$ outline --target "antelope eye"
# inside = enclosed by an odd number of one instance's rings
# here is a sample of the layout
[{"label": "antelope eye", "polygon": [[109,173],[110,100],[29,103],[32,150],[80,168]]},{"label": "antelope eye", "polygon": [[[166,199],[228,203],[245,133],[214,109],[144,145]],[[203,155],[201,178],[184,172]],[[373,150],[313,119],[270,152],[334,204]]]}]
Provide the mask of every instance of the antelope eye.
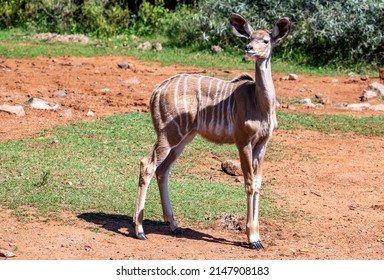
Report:
[{"label": "antelope eye", "polygon": [[269,43],[269,40],[263,40],[264,43],[267,44]]}]

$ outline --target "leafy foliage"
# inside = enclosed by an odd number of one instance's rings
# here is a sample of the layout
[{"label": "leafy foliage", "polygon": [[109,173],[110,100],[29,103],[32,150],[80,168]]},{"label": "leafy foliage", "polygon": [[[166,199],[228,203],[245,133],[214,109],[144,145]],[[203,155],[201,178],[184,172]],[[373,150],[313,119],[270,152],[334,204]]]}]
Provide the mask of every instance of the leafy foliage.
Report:
[{"label": "leafy foliage", "polygon": [[314,66],[372,64],[374,68],[384,64],[384,2],[380,0],[350,0],[336,1],[316,0],[312,1],[298,0],[260,0],[256,2],[249,0],[202,0],[198,1],[144,0],[129,1],[125,0],[114,1],[110,0],[0,0],[0,29],[15,26],[23,27],[40,32],[51,31],[61,33],[85,33],[100,37],[122,34],[145,36],[166,35],[169,45],[181,47],[193,45],[199,49],[208,49],[214,44],[225,48],[244,47],[244,41],[237,39],[231,32],[228,19],[230,14],[234,12],[242,15],[250,21],[254,28],[270,29],[275,21],[281,17],[289,17],[292,22],[292,32],[288,39],[283,42],[284,47],[276,48],[275,53],[282,58]]},{"label": "leafy foliage", "polygon": [[181,23],[182,25],[195,27],[185,30],[190,34],[182,34],[177,44],[191,44],[190,38],[194,38],[193,43],[198,45],[209,46],[215,44],[219,44],[225,47],[235,44],[239,45],[239,41],[231,34],[228,22],[229,15],[234,12],[242,15],[249,20],[255,28],[270,29],[275,21],[280,17],[289,17],[293,24],[291,35],[285,43],[285,48],[276,48],[281,55],[289,58],[316,65],[326,65],[331,62],[354,63],[359,61],[375,62],[380,65],[384,63],[384,9],[384,2],[380,0],[367,0],[359,1],[355,0],[331,1],[317,0],[313,1],[295,0],[286,1],[276,0],[261,0],[256,2],[248,0],[226,0],[220,1],[207,0],[201,1],[194,16]]}]

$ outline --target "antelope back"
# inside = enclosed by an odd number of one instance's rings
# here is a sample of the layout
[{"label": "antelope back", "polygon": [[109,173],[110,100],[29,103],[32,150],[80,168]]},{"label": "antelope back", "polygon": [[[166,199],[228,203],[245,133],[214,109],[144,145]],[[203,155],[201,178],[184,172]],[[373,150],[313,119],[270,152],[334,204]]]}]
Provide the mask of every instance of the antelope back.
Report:
[{"label": "antelope back", "polygon": [[248,75],[243,75],[230,81],[226,81],[212,77],[193,74],[181,74],[172,77],[162,82],[153,92],[150,103],[153,122],[158,135],[163,135],[168,138],[175,137],[177,141],[185,137],[189,133],[194,130],[210,141],[224,143],[233,143],[234,131],[234,119],[237,108],[236,100],[235,96],[240,92],[239,87],[246,84],[253,83],[253,79]]}]

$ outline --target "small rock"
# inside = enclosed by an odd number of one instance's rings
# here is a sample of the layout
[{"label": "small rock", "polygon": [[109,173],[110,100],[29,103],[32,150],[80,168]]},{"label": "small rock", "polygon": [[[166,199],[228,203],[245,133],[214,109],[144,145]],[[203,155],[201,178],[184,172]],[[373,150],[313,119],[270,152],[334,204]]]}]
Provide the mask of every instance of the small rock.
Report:
[{"label": "small rock", "polygon": [[141,50],[148,50],[152,49],[152,43],[151,43],[147,41],[148,42],[145,42],[139,45],[137,48]]},{"label": "small rock", "polygon": [[384,85],[380,83],[376,82],[374,82],[366,88],[363,92],[362,96],[360,96],[360,100],[364,101],[368,99],[373,98],[380,96],[384,96]]},{"label": "small rock", "polygon": [[66,110],[62,110],[60,113],[60,115],[66,118],[71,118],[73,114],[72,109],[64,109]]},{"label": "small rock", "polygon": [[313,108],[317,106],[316,105],[312,103],[311,99],[309,98],[305,98],[301,100],[301,104],[304,105],[309,108]]},{"label": "small rock", "polygon": [[373,105],[369,108],[375,111],[384,111],[384,104],[379,104],[377,105]]},{"label": "small rock", "polygon": [[7,94],[4,98],[4,101],[9,102],[13,102],[13,100],[12,96],[8,95]]},{"label": "small rock", "polygon": [[372,106],[368,103],[363,103],[359,104],[348,104],[348,106],[347,107],[353,110],[357,110],[358,111],[371,107]]},{"label": "small rock", "polygon": [[305,98],[301,100],[300,103],[306,105],[312,104],[312,102],[310,98]]},{"label": "small rock", "polygon": [[17,105],[13,106],[4,104],[5,105],[0,105],[0,111],[4,111],[12,114],[16,114],[18,116],[25,116],[25,112],[23,107],[21,105]]},{"label": "small rock", "polygon": [[335,108],[347,108],[348,107],[348,103],[337,103],[332,106]]},{"label": "small rock", "polygon": [[374,91],[365,89],[363,92],[363,94],[359,97],[360,99],[360,101],[367,101],[369,99],[376,98],[378,96],[376,92]]},{"label": "small rock", "polygon": [[154,43],[152,47],[153,47],[155,51],[159,52],[162,51],[163,47],[161,43]]},{"label": "small rock", "polygon": [[291,80],[298,80],[298,76],[299,75],[295,74],[292,73],[288,75],[288,79]]},{"label": "small rock", "polygon": [[132,78],[127,80],[126,79],[126,83],[133,84],[138,84],[141,82],[135,77]]},{"label": "small rock", "polygon": [[238,176],[242,175],[242,171],[240,165],[241,164],[232,160],[222,161],[221,166],[222,170],[228,174],[234,176]]},{"label": "small rock", "polygon": [[118,62],[118,67],[122,69],[128,69],[132,68],[132,65],[130,63],[126,62],[120,62],[119,64]]},{"label": "small rock", "polygon": [[7,251],[9,250],[0,249],[0,256],[7,258],[15,257],[16,256],[13,252]]},{"label": "small rock", "polygon": [[223,50],[220,46],[216,45],[214,45],[211,47],[211,51],[214,53],[219,53],[223,52]]},{"label": "small rock", "polygon": [[93,111],[89,110],[86,115],[88,117],[94,117],[94,115],[95,115]]},{"label": "small rock", "polygon": [[31,107],[36,109],[49,110],[57,110],[60,106],[60,105],[37,98],[32,98],[28,100],[27,103]]},{"label": "small rock", "polygon": [[53,97],[63,98],[67,97],[67,93],[66,90],[58,90],[53,93]]}]

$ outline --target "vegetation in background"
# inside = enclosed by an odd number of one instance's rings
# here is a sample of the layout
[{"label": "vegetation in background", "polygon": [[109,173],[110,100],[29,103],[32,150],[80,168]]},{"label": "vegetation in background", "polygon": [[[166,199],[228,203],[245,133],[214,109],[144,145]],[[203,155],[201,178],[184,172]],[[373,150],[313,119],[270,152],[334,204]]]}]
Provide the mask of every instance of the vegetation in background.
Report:
[{"label": "vegetation in background", "polygon": [[[228,23],[228,15],[234,12],[239,13],[249,20],[255,28],[262,28],[270,30],[274,22],[281,17],[289,17],[293,24],[291,35],[285,40],[283,48],[277,48],[275,54],[307,64],[324,66],[331,63],[348,64],[354,64],[363,61],[380,65],[384,64],[384,2],[380,0],[359,0],[329,1],[317,0],[313,1],[297,0],[284,1],[278,0],[260,0],[256,2],[249,0],[208,0],[200,1],[195,15],[181,24],[186,27],[191,26],[195,28],[185,28],[181,38],[177,40],[179,44],[191,44],[190,40],[200,46],[209,46],[213,44],[219,44],[223,46],[231,46],[238,41],[231,33]],[[181,40],[188,37],[187,41]]]},{"label": "vegetation in background", "polygon": [[301,0],[260,0],[256,2],[249,0],[199,0],[184,1],[160,0],[113,1],[105,0],[0,0],[0,28],[21,27],[35,32],[84,33],[98,37],[109,37],[117,35],[154,36],[164,36],[168,45],[181,47],[192,46],[199,50],[208,49],[213,45],[219,45],[227,50],[235,45],[242,48],[244,43],[231,34],[228,18],[232,11],[241,14],[249,20],[255,28],[270,28],[278,17],[289,17],[293,23],[291,35],[283,42],[284,47],[275,48],[275,56],[313,66],[349,67],[353,65],[370,65],[375,68],[384,65],[384,2],[380,0],[309,1]]}]

